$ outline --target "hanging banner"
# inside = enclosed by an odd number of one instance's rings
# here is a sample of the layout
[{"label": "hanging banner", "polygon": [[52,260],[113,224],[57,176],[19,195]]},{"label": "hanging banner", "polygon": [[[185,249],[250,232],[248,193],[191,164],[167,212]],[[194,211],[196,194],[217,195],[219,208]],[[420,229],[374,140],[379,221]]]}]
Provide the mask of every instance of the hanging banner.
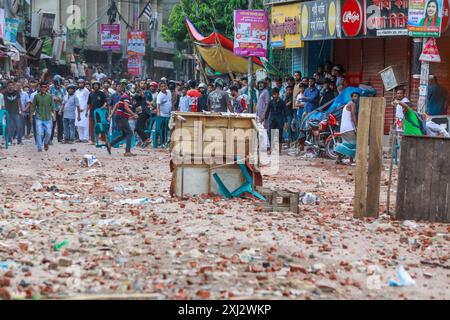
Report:
[{"label": "hanging banner", "polygon": [[337,24],[338,18],[337,2],[333,0],[319,0],[317,1],[313,1],[301,3],[301,40],[317,40],[336,39],[338,36]]},{"label": "hanging banner", "polygon": [[277,6],[273,6],[271,10],[271,20],[270,31],[271,39],[270,44],[273,49],[280,48],[298,48],[303,47],[303,43],[300,39],[300,3],[289,4]]},{"label": "hanging banner", "polygon": [[132,32],[128,32],[128,55],[141,56],[145,56],[145,52],[146,34],[145,32],[138,31],[134,31]]},{"label": "hanging banner", "polygon": [[17,43],[17,34],[20,22],[20,20],[16,19],[5,18],[4,39],[3,37],[4,44],[8,45]]},{"label": "hanging banner", "polygon": [[114,50],[120,50],[121,48],[120,38],[121,30],[120,24],[101,24],[100,30],[101,36],[101,46],[103,49]]},{"label": "hanging banner", "polygon": [[138,77],[141,73],[141,57],[139,56],[129,56],[128,59],[128,74],[133,75],[137,75]]},{"label": "hanging banner", "polygon": [[410,36],[415,37],[440,37],[441,29],[441,24],[443,16],[443,0],[409,0],[408,27]]},{"label": "hanging banner", "polygon": [[268,27],[268,15],[266,11],[262,10],[234,10],[234,54],[239,56],[248,57],[267,57]]},{"label": "hanging banner", "polygon": [[0,9],[0,37],[2,40],[5,36],[5,23],[6,25],[5,18],[5,11],[4,9]]},{"label": "hanging banner", "polygon": [[367,36],[401,36],[408,35],[408,0],[365,0],[365,10],[366,20],[365,27]]},{"label": "hanging banner", "polygon": [[419,59],[421,61],[439,63],[441,62],[441,58],[438,49],[436,41],[434,38],[429,38],[431,39],[428,39],[422,51],[422,53]]}]

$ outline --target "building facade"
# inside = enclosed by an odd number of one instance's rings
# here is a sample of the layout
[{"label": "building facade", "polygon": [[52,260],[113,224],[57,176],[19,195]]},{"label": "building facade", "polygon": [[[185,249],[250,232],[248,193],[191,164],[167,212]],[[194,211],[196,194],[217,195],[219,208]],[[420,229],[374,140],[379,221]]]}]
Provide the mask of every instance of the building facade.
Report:
[{"label": "building facade", "polygon": [[[113,66],[123,72],[126,68],[127,52],[127,32],[133,30],[146,32],[146,55],[143,60],[142,74],[157,79],[161,77],[176,78],[176,52],[174,44],[163,41],[161,34],[162,25],[168,20],[172,7],[179,1],[175,0],[150,0],[156,22],[152,30],[149,25],[149,21],[145,16],[137,17],[142,12],[149,1],[147,0],[126,1],[114,0],[119,13],[114,23],[121,23],[121,50],[113,52]],[[108,70],[108,57],[106,51],[102,49],[100,32],[101,24],[107,24],[109,20],[108,10],[112,7],[112,0],[31,0],[31,12],[41,11],[55,14],[54,30],[63,31],[65,27],[75,25],[86,32],[82,43],[75,43],[73,48],[76,53],[82,50],[86,61],[89,65],[100,65]],[[71,43],[70,39],[67,39],[69,52]]]},{"label": "building facade", "polygon": [[[347,78],[352,85],[366,84],[374,87],[377,91],[377,96],[384,96],[387,102],[385,124],[385,132],[387,133],[394,119],[394,111],[392,106],[393,92],[385,90],[380,73],[384,69],[391,66],[401,66],[404,76],[404,86],[413,104],[418,103],[419,93],[420,63],[419,58],[422,47],[422,38],[413,38],[408,33],[408,0],[324,0],[308,1],[266,0],[265,5],[271,13],[271,42],[276,45],[273,50],[287,50],[279,40],[279,32],[284,33],[285,43],[289,32],[295,29],[297,40],[303,41],[302,48],[292,49],[291,64],[285,69],[292,72],[299,70],[308,76],[312,76],[318,65],[329,61],[343,66]],[[450,92],[450,59],[449,0],[443,0],[443,13],[441,37],[436,38],[442,62],[431,64],[431,74],[436,76],[441,84]],[[282,10],[290,12],[290,16],[283,17],[275,23],[274,18]],[[293,16],[298,16],[299,31],[293,22]],[[277,30],[278,25],[284,31]]]}]

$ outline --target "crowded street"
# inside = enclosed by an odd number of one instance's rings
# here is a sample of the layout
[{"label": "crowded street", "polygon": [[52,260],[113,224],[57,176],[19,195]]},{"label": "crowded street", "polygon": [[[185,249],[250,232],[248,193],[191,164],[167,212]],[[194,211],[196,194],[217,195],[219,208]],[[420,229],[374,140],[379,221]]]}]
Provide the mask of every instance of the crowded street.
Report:
[{"label": "crowded street", "polygon": [[450,300],[450,104],[450,0],[276,0],[196,0],[100,0],[96,1],[0,0],[0,300],[117,300],[164,301],[165,316],[212,318],[223,316],[273,316],[292,307],[297,314],[306,300]]},{"label": "crowded street", "polygon": [[[2,150],[1,178],[3,206],[0,219],[1,238],[0,243],[2,282],[11,282],[1,291],[3,299],[6,290],[12,297],[74,299],[119,298],[182,299],[449,299],[448,269],[443,268],[449,257],[449,230],[447,224],[403,223],[383,215],[377,219],[360,221],[352,217],[353,174],[351,168],[336,168],[332,161],[282,155],[280,174],[264,177],[267,186],[311,193],[320,198],[313,204],[300,206],[300,213],[262,213],[260,202],[250,199],[225,200],[218,196],[203,195],[187,199],[171,198],[169,194],[170,176],[167,151],[140,151],[137,156],[124,162],[121,152],[113,150],[113,156],[84,144],[55,146],[47,153],[37,155],[30,140],[23,145]],[[389,280],[395,278],[398,260],[402,263],[418,284],[408,288],[388,287]],[[79,162],[87,152],[96,156],[102,165],[83,168]],[[148,201],[142,204],[122,204],[128,199],[144,199]],[[67,240],[67,244],[57,251],[55,245]],[[32,189],[37,182],[43,187]],[[7,276],[5,268],[13,270]]]}]

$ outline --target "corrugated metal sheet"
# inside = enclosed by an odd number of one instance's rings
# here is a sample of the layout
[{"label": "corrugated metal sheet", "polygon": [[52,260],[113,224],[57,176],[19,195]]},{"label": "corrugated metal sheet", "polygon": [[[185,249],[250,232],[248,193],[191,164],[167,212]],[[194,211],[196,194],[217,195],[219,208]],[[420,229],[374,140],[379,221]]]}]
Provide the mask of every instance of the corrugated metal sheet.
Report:
[{"label": "corrugated metal sheet", "polygon": [[295,71],[301,71],[303,75],[304,73],[305,75],[305,58],[304,53],[305,55],[304,48],[294,48],[292,54],[292,70],[291,74],[294,74]]}]

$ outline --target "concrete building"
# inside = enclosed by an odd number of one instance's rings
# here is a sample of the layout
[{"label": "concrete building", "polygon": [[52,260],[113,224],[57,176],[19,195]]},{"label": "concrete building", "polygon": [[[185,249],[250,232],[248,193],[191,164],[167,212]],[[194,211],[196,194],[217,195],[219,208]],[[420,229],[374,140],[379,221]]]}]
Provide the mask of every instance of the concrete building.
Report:
[{"label": "concrete building", "polygon": [[[86,60],[89,65],[98,64],[108,68],[108,54],[100,45],[100,25],[108,23],[108,11],[113,0],[30,0],[32,12],[42,11],[56,14],[54,29],[59,30],[74,23],[88,32],[81,46],[77,43],[73,44],[75,51],[82,49]],[[151,0],[154,15],[157,19],[156,30],[149,30],[149,20],[144,16],[137,20],[135,24],[136,30],[147,32],[147,52],[142,65],[143,74],[157,79],[161,77],[176,78],[175,61],[176,55],[175,44],[163,41],[161,35],[162,25],[168,20],[173,6],[180,1],[176,0]],[[118,11],[123,19],[118,18],[116,22],[121,24],[121,33],[122,51],[113,53],[113,67],[122,69],[126,68],[126,59],[127,31],[132,30],[127,25],[133,26],[135,12],[142,13],[149,0],[124,1],[115,0]]]}]

